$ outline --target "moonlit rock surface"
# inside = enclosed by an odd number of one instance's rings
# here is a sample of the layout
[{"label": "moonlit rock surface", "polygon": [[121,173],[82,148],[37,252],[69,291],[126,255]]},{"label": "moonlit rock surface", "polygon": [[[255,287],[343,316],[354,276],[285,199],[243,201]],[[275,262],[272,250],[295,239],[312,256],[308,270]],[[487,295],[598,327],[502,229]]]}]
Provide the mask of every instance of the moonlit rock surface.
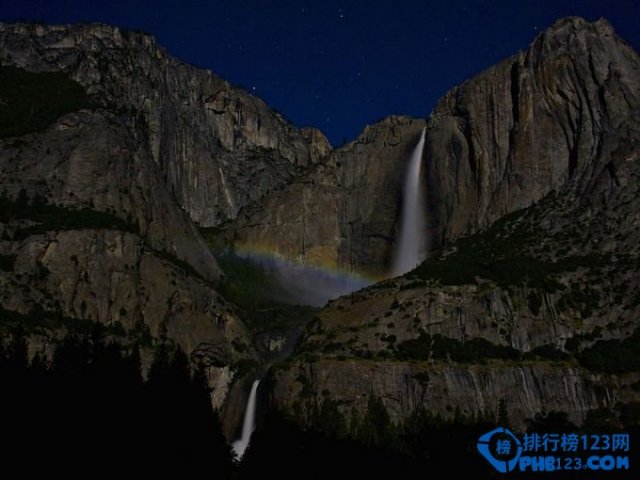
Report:
[{"label": "moonlit rock surface", "polygon": [[392,270],[393,276],[401,275],[413,269],[423,258],[426,245],[425,224],[425,216],[424,193],[421,178],[422,157],[425,140],[426,129],[423,129],[418,143],[412,153],[408,167],[403,188],[403,198],[400,237],[396,249]]},{"label": "moonlit rock surface", "polygon": [[259,384],[259,380],[255,380],[253,383],[247,404],[242,428],[241,437],[232,443],[232,448],[235,454],[239,459],[243,457],[245,451],[248,446],[255,427],[255,416],[257,389]]}]

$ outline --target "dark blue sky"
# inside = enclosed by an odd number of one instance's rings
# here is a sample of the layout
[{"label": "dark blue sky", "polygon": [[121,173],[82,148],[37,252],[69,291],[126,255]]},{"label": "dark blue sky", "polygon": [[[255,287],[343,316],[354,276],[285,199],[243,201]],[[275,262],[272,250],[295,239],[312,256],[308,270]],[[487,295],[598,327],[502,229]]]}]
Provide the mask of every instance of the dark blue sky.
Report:
[{"label": "dark blue sky", "polygon": [[317,126],[336,144],[356,136],[365,125],[392,113],[401,113],[427,117],[439,97],[450,88],[483,69],[527,46],[538,32],[562,16],[579,15],[594,20],[602,16],[611,21],[616,31],[637,49],[640,45],[640,0],[594,0],[574,1],[552,0],[472,0],[468,1],[368,0],[337,1],[333,0],[196,0],[168,1],[149,0],[107,1],[79,0],[0,0],[0,19],[11,22],[18,19],[39,20],[50,23],[103,22],[150,32],[172,54],[188,62],[211,69],[224,78],[255,93],[281,112],[297,126]]}]

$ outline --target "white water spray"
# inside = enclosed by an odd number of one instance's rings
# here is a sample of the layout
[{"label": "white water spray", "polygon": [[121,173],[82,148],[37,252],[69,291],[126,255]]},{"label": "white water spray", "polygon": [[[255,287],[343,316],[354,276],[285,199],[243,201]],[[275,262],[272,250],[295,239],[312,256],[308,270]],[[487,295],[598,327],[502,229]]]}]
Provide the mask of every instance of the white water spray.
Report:
[{"label": "white water spray", "polygon": [[241,437],[232,443],[232,448],[238,459],[241,459],[245,451],[248,446],[255,427],[255,419],[256,403],[257,389],[260,381],[256,379],[253,383],[248,400],[245,412],[242,429]]},{"label": "white water spray", "polygon": [[400,235],[396,250],[392,267],[393,276],[401,275],[413,269],[423,260],[426,247],[426,237],[425,233],[426,223],[426,214],[424,202],[424,194],[421,179],[422,158],[425,139],[426,128],[422,130],[420,139],[412,153],[403,185],[403,198]]}]

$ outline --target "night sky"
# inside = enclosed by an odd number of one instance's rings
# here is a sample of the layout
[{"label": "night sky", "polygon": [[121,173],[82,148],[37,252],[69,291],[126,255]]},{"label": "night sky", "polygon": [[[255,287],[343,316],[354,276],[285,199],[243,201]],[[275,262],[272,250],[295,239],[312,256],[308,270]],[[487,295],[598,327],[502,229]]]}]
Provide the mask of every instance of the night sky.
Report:
[{"label": "night sky", "polygon": [[587,0],[583,1],[537,0],[450,1],[386,0],[317,1],[261,0],[106,1],[82,0],[0,0],[0,19],[4,21],[29,20],[51,23],[102,22],[152,33],[168,52],[190,63],[211,69],[222,77],[258,95],[296,125],[319,127],[335,145],[355,137],[365,125],[394,112],[426,117],[440,97],[452,86],[528,45],[537,33],[562,16],[577,15],[593,20],[602,16],[610,21],[618,33],[636,48],[640,48],[640,0]]}]

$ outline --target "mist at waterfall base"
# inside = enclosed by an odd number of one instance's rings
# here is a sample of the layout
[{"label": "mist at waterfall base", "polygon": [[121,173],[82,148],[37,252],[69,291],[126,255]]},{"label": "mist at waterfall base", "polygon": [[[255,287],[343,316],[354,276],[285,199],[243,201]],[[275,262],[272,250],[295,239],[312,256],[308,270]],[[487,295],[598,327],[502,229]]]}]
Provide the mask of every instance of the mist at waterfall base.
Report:
[{"label": "mist at waterfall base", "polygon": [[260,382],[259,380],[255,380],[252,385],[246,408],[242,427],[241,436],[240,438],[233,442],[232,447],[233,451],[238,459],[242,458],[246,449],[248,446],[251,439],[251,436],[255,428],[255,417],[256,407],[257,389]]},{"label": "mist at waterfall base", "polygon": [[306,305],[320,307],[325,305],[328,301],[350,293],[372,284],[374,281],[357,275],[325,268],[305,265],[274,255],[250,252],[237,252],[238,256],[258,264],[276,281],[280,288],[276,294],[272,292],[273,300],[291,304]]},{"label": "mist at waterfall base", "polygon": [[397,276],[408,272],[415,268],[424,258],[426,250],[426,220],[425,197],[421,173],[422,169],[422,159],[425,140],[426,129],[423,129],[419,140],[411,155],[405,177],[403,188],[402,211],[399,240],[396,247],[392,269],[392,275]]}]

